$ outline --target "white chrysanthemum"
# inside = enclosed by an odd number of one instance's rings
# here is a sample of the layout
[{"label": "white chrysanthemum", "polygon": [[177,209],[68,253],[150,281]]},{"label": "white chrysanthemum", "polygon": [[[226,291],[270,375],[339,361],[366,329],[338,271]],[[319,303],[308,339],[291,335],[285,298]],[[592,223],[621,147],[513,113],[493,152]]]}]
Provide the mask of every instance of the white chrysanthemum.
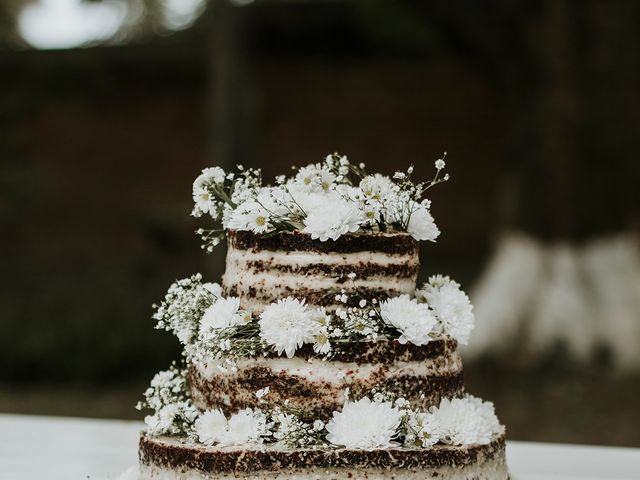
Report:
[{"label": "white chrysanthemum", "polygon": [[362,192],[367,199],[374,200],[378,202],[384,202],[397,193],[398,188],[389,177],[378,174],[373,175],[370,175],[364,178],[360,181],[359,186]]},{"label": "white chrysanthemum", "polygon": [[228,422],[221,410],[218,409],[214,410],[208,410],[202,413],[195,422],[194,426],[196,434],[200,442],[206,445],[211,445],[219,443],[224,439],[227,433]]},{"label": "white chrysanthemum", "polygon": [[293,180],[294,183],[308,193],[315,192],[329,191],[333,187],[336,180],[336,175],[330,171],[327,167],[315,164],[311,164],[299,169],[298,172]]},{"label": "white chrysanthemum", "polygon": [[329,433],[326,437],[330,443],[348,448],[363,449],[383,448],[391,446],[401,421],[402,413],[389,402],[372,402],[367,396],[356,402],[347,402],[341,412],[334,412],[332,419],[326,424],[326,429]]},{"label": "white chrysanthemum", "polygon": [[338,196],[328,195],[316,203],[307,213],[302,232],[310,234],[313,239],[320,239],[320,241],[337,240],[340,236],[350,232],[355,232],[365,220],[363,213],[355,203]]},{"label": "white chrysanthemum", "polygon": [[423,297],[434,312],[440,323],[444,332],[457,340],[461,344],[467,344],[475,323],[475,318],[473,312],[473,307],[468,297],[460,288],[459,284],[450,280],[446,277],[438,276],[440,277],[432,277],[417,294]]},{"label": "white chrysanthemum", "polygon": [[332,347],[329,339],[330,335],[329,331],[330,317],[324,308],[319,308],[311,311],[311,317],[317,324],[313,347],[314,351],[319,354],[324,355],[328,354],[331,350]]},{"label": "white chrysanthemum", "polygon": [[238,412],[230,417],[227,423],[227,431],[218,443],[222,446],[236,446],[262,443],[263,437],[269,435],[270,426],[265,415],[259,410],[255,410],[248,408]]},{"label": "white chrysanthemum", "polygon": [[206,186],[214,184],[222,184],[225,179],[225,173],[223,169],[219,167],[212,167],[203,169],[201,174],[194,180],[193,185],[193,190],[194,192],[199,189],[204,189]]},{"label": "white chrysanthemum", "polygon": [[437,424],[441,442],[454,445],[489,444],[494,436],[502,432],[503,428],[496,417],[493,404],[469,395],[462,398],[442,399],[439,406],[431,409],[432,420]]},{"label": "white chrysanthemum", "polygon": [[418,346],[427,344],[435,330],[437,325],[437,320],[426,304],[418,303],[416,299],[412,299],[405,294],[400,296],[389,299],[380,303],[380,313],[383,320],[388,324],[398,329],[401,333],[399,340],[400,343],[410,342]]},{"label": "white chrysanthemum", "polygon": [[199,329],[201,337],[206,337],[214,333],[218,330],[238,325],[244,322],[247,318],[239,311],[240,301],[238,297],[229,297],[227,298],[219,298],[205,311],[201,320]]},{"label": "white chrysanthemum", "polygon": [[439,442],[441,433],[439,425],[432,414],[423,412],[411,412],[408,416],[406,426],[405,445],[416,446],[426,448],[431,446]]},{"label": "white chrysanthemum", "polygon": [[305,343],[312,343],[321,326],[314,318],[313,311],[308,310],[305,303],[291,297],[287,297],[267,307],[262,313],[259,321],[261,338],[269,345],[274,346],[280,356],[284,351],[289,358],[293,357],[295,351]]},{"label": "white chrysanthemum", "polygon": [[411,207],[412,212],[407,225],[407,232],[414,238],[419,241],[425,240],[430,241],[434,241],[439,236],[440,232],[434,221],[434,220],[426,205],[414,203]]},{"label": "white chrysanthemum", "polygon": [[203,169],[201,174],[195,179],[194,184],[194,188],[201,188],[208,184],[214,183],[215,184],[220,184],[224,182],[226,174],[222,168],[218,167],[212,167]]},{"label": "white chrysanthemum", "polygon": [[192,196],[198,215],[203,214],[209,214],[214,218],[218,216],[218,211],[215,203],[215,199],[209,192],[206,188],[194,187],[193,191]]},{"label": "white chrysanthemum", "polygon": [[236,208],[225,212],[223,219],[223,226],[227,229],[248,231],[249,230],[255,233],[266,233],[271,227],[269,221],[269,212],[259,203],[253,200],[247,200]]}]

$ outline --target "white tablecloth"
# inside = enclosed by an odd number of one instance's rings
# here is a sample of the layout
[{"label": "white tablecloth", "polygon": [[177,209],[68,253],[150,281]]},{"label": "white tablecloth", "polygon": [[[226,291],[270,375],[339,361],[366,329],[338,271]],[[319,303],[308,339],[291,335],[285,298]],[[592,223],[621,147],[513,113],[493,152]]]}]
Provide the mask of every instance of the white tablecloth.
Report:
[{"label": "white tablecloth", "polygon": [[[137,462],[137,441],[142,424],[138,422],[0,414],[0,480],[71,480],[75,479],[106,480],[116,479],[120,473]],[[598,479],[619,480],[640,479],[640,449],[547,444],[510,441],[508,445],[507,458],[514,480],[594,480]]]}]

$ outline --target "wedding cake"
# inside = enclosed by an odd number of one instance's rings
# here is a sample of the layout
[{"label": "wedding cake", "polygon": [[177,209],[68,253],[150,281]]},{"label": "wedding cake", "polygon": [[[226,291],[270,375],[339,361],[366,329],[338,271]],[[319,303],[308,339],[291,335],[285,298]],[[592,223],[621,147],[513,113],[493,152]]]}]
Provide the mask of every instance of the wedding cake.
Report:
[{"label": "wedding cake", "polygon": [[472,306],[458,283],[446,276],[434,275],[416,289],[419,266],[418,241],[435,241],[439,233],[424,195],[429,188],[447,179],[444,158],[435,161],[436,173],[432,181],[416,183],[412,180],[413,167],[390,177],[366,172],[365,165],[353,163],[337,153],[318,163],[294,170],[292,177],[278,176],[272,185],[263,185],[260,171],[240,166],[232,173],[218,167],[206,168],[193,184],[194,217],[208,217],[214,228],[197,230],[208,253],[226,237],[228,248],[221,284],[205,282],[200,273],[174,283],[154,312],[157,327],[174,333],[183,347],[183,359],[155,375],[137,408],[150,410],[139,444],[139,464],[135,475],[141,479],[424,479],[458,480],[507,479],[504,427],[497,420],[492,404],[465,393],[458,344],[466,344],[474,324]]}]

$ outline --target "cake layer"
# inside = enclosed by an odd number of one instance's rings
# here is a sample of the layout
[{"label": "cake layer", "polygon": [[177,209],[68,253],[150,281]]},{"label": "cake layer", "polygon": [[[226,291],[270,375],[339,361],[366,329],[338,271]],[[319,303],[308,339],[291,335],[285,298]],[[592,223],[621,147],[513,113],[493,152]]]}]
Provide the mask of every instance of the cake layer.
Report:
[{"label": "cake layer", "polygon": [[[462,365],[455,340],[448,337],[440,337],[421,347],[388,340],[373,342],[358,342],[337,346],[335,355],[328,361],[317,357],[309,344],[298,350],[293,358],[278,357],[273,354],[266,357],[251,358],[238,362],[237,371],[223,373],[213,361],[205,367],[192,366],[189,373],[193,403],[201,409],[221,408],[226,412],[234,412],[243,408],[268,405],[282,405],[287,399],[292,406],[299,407],[315,418],[327,418],[335,410],[339,410],[343,404],[346,388],[357,398],[369,394],[373,388],[383,388],[407,399],[414,405],[425,408],[438,404],[442,397],[455,397],[463,394],[463,380]],[[255,392],[269,386],[269,393],[260,400],[256,398]]]},{"label": "cake layer", "polygon": [[343,235],[337,241],[325,242],[311,239],[309,235],[296,232],[267,237],[244,231],[229,231],[228,235],[229,245],[222,285],[225,296],[239,296],[243,308],[259,312],[271,303],[287,296],[306,299],[307,303],[325,307],[333,311],[338,305],[334,296],[344,290],[357,305],[359,298],[378,299],[414,292],[419,266],[417,242],[406,233],[386,234],[357,234]]},{"label": "cake layer", "polygon": [[438,445],[428,449],[396,447],[370,450],[328,449],[285,449],[274,446],[236,447],[208,447],[191,443],[177,437],[150,437],[143,434],[140,440],[139,452],[140,464],[140,480],[196,480],[208,478],[225,479],[307,479],[311,480],[330,479],[390,479],[394,480],[436,478],[443,480],[508,480],[508,473],[505,457],[505,442],[502,434],[486,445],[459,446],[446,446]]}]

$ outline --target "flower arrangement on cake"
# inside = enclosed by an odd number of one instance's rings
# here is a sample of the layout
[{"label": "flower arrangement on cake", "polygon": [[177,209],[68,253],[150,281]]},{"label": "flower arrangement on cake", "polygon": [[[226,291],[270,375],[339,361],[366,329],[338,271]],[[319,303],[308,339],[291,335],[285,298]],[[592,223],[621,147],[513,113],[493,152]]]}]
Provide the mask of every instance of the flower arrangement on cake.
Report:
[{"label": "flower arrangement on cake", "polygon": [[204,242],[203,247],[210,251],[222,240],[228,230],[245,230],[260,234],[274,234],[285,232],[299,231],[321,241],[336,240],[343,235],[356,232],[370,233],[391,231],[408,232],[414,239],[434,241],[440,233],[430,213],[430,201],[422,198],[427,189],[450,179],[448,174],[440,175],[445,166],[444,156],[435,162],[436,174],[430,182],[412,183],[413,166],[405,172],[397,172],[391,177],[375,174],[366,174],[365,163],[353,164],[344,156],[333,154],[326,157],[323,163],[312,164],[295,170],[296,174],[289,178],[282,175],[276,178],[275,185],[262,185],[261,170],[237,166],[237,172],[226,173],[221,167],[205,168],[193,184],[194,216],[210,215],[218,228],[197,230]]},{"label": "flower arrangement on cake", "polygon": [[140,478],[312,478],[365,478],[383,478],[508,479],[504,453],[504,428],[498,421],[492,404],[465,393],[458,344],[467,344],[474,324],[473,307],[458,283],[446,276],[433,274],[423,286],[415,288],[419,267],[418,240],[434,241],[440,233],[430,212],[430,202],[423,196],[430,187],[447,180],[444,157],[435,162],[436,174],[429,182],[413,183],[413,167],[390,177],[366,172],[364,164],[353,165],[347,158],[333,153],[322,162],[297,169],[291,177],[278,176],[274,185],[263,185],[260,170],[241,168],[229,173],[218,167],[206,168],[193,184],[194,217],[209,216],[215,226],[197,231],[209,252],[225,237],[228,241],[226,268],[221,284],[204,282],[200,273],[174,283],[153,313],[157,328],[174,333],[183,347],[182,360],[154,377],[137,408],[150,410],[140,442]]}]

